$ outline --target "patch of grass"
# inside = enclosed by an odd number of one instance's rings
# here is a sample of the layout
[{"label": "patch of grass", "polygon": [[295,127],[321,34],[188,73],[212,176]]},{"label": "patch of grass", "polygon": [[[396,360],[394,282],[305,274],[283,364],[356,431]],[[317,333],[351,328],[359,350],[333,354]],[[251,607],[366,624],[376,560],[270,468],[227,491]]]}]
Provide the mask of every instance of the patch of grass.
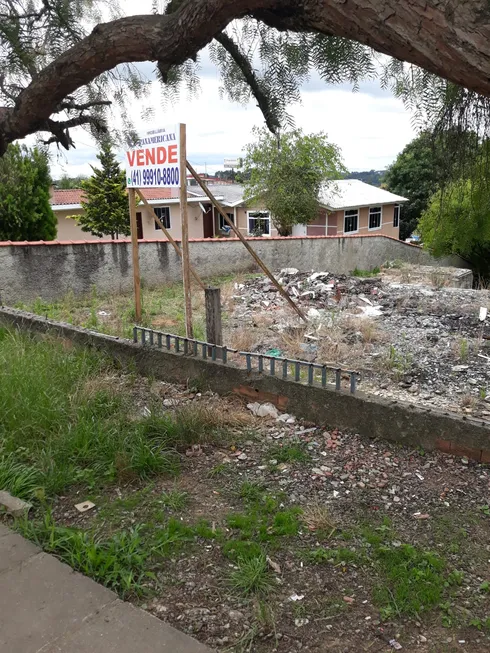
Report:
[{"label": "patch of grass", "polygon": [[334,564],[350,563],[359,564],[366,561],[364,556],[351,549],[343,547],[336,549],[326,549],[321,547],[306,553],[306,558],[313,563],[318,564],[326,562],[330,562]]},{"label": "patch of grass", "polygon": [[404,353],[398,350],[392,345],[390,345],[387,355],[384,360],[385,367],[390,370],[394,371],[396,377],[398,378],[409,372],[412,366],[413,360],[411,353]]},{"label": "patch of grass", "polygon": [[274,578],[269,568],[265,555],[262,554],[254,557],[244,558],[239,558],[237,562],[237,569],[232,572],[230,576],[230,585],[235,592],[245,595],[253,594],[264,595],[269,593],[274,587]]},{"label": "patch of grass", "polygon": [[39,491],[42,485],[42,476],[39,470],[33,467],[17,461],[14,454],[11,453],[0,457],[0,488],[9,492],[16,497],[28,501],[34,498]]},{"label": "patch of grass", "polygon": [[379,275],[381,271],[379,267],[375,267],[371,270],[366,270],[358,269],[357,267],[352,271],[351,275],[355,277],[361,277],[365,278],[374,277]]},{"label": "patch of grass", "polygon": [[469,351],[469,347],[468,342],[466,338],[462,338],[459,345],[459,357],[461,361],[465,361],[468,359]]},{"label": "patch of grass", "polygon": [[130,412],[132,406],[111,364],[97,352],[66,345],[62,340],[50,336],[39,339],[6,331],[0,341],[0,484],[18,497],[29,498],[35,495],[50,497],[59,494],[76,485],[92,491],[116,480],[125,483],[138,479],[146,480],[158,475],[174,476],[180,470],[180,453],[194,444],[219,443],[231,440],[230,429],[249,423],[250,415],[240,410],[227,412],[217,405],[190,404],[170,413],[151,412],[148,417],[136,417]]},{"label": "patch of grass", "polygon": [[210,478],[216,478],[220,476],[225,475],[229,468],[229,465],[225,463],[219,463],[212,468],[208,471],[207,476]]},{"label": "patch of grass", "polygon": [[240,486],[238,494],[241,498],[250,503],[255,503],[259,501],[263,497],[265,487],[261,484],[253,481],[244,481]]},{"label": "patch of grass", "polygon": [[150,415],[143,425],[145,437],[162,441],[170,447],[175,447],[179,450],[183,451],[193,445],[213,444],[217,445],[232,440],[230,429],[244,426],[252,421],[250,415],[241,410],[233,411],[226,411],[222,406],[204,405],[200,403],[183,405],[172,413]]},{"label": "patch of grass", "polygon": [[270,448],[268,452],[269,458],[277,460],[280,463],[286,463],[307,462],[309,459],[309,455],[302,444],[298,443],[291,443],[293,444],[281,445],[276,445]]},{"label": "patch of grass", "polygon": [[[131,293],[115,295],[105,295],[98,293],[95,285],[85,297],[74,297],[72,291],[59,301],[49,303],[38,299],[34,302],[26,304],[17,304],[17,308],[30,311],[43,316],[117,336],[131,338],[135,318],[133,297]],[[178,335],[185,336],[184,298],[182,284],[177,283],[152,289],[146,288],[142,282],[142,325]],[[205,331],[205,307],[202,293],[194,293],[192,299],[195,337],[204,341]],[[215,286],[219,286],[230,281],[230,274],[209,280]],[[100,316],[100,311],[106,313]]]},{"label": "patch of grass", "polygon": [[262,495],[259,500],[249,503],[246,512],[229,514],[226,521],[229,528],[237,532],[234,536],[238,539],[253,541],[260,543],[268,543],[272,546],[277,546],[280,538],[293,536],[297,534],[301,526],[300,516],[302,512],[299,507],[280,508],[278,498],[267,495]]},{"label": "patch of grass", "polygon": [[224,555],[232,560],[236,561],[239,559],[245,560],[258,557],[264,553],[262,547],[258,544],[256,542],[232,539],[226,542],[222,550]]},{"label": "patch of grass", "polygon": [[379,546],[374,551],[380,573],[385,578],[385,582],[377,587],[374,592],[374,600],[380,607],[382,617],[386,619],[398,615],[416,616],[428,611],[441,603],[445,582],[443,573],[445,568],[445,560],[433,552],[418,549],[406,543],[399,546]]},{"label": "patch of grass", "polygon": [[178,490],[177,487],[173,489],[162,493],[160,501],[165,507],[169,508],[174,511],[179,511],[184,509],[188,505],[189,501],[189,496],[187,492]]},{"label": "patch of grass", "polygon": [[73,568],[114,590],[123,598],[133,594],[140,595],[146,592],[145,584],[154,576],[146,570],[148,561],[153,552],[151,547],[146,546],[143,540],[140,527],[118,533],[107,539],[99,538],[94,534],[71,528],[57,526],[48,511],[42,522],[20,521],[17,527],[24,536],[35,542],[46,551],[53,553]]}]

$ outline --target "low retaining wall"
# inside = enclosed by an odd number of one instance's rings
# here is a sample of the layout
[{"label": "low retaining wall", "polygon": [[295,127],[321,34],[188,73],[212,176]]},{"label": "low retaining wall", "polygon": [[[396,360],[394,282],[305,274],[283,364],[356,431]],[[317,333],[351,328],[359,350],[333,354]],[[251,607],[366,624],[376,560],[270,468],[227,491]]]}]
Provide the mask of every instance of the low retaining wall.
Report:
[{"label": "low retaining wall", "polygon": [[475,460],[490,463],[490,423],[435,411],[359,393],[353,395],[343,391],[335,391],[254,373],[229,365],[168,352],[134,343],[130,341],[100,334],[11,309],[0,308],[0,324],[40,333],[54,333],[75,343],[100,349],[124,366],[136,370],[141,374],[169,382],[184,383],[198,379],[200,386],[221,394],[235,393],[252,401],[270,401],[280,409],[325,426],[358,433],[371,438],[381,438],[412,446],[421,446],[427,450],[438,449],[457,455],[465,455]]},{"label": "low retaining wall", "polygon": [[[20,301],[29,301],[40,297],[46,300],[60,299],[70,291],[77,295],[87,294],[94,285],[100,293],[107,294],[130,292],[132,288],[131,245],[129,240],[108,241],[18,243],[0,242],[0,299],[11,306]],[[356,268],[369,270],[390,260],[399,260],[415,264],[466,267],[464,261],[458,257],[436,259],[420,248],[383,235],[330,237],[251,238],[254,249],[272,270],[288,267],[295,267],[302,271],[324,270],[346,275]],[[204,239],[190,241],[190,252],[192,264],[203,278],[232,273],[257,270],[255,263],[238,239]],[[149,288],[181,280],[181,261],[169,242],[161,241],[140,241],[139,251],[142,282]]]}]

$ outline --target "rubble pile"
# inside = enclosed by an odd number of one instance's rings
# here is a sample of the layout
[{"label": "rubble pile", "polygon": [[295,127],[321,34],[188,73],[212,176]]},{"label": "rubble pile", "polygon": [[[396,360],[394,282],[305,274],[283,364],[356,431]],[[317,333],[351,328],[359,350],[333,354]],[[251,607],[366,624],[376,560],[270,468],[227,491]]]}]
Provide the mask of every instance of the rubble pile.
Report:
[{"label": "rubble pile", "polygon": [[[426,277],[419,283],[403,283],[384,273],[366,278],[337,275],[324,271],[300,272],[294,268],[286,268],[275,275],[310,319],[307,327],[296,317],[267,278],[257,277],[235,285],[234,308],[229,325],[231,337],[235,329],[248,329],[254,334],[254,351],[292,357],[322,363],[334,363],[361,372],[363,391],[411,402],[417,397],[417,403],[456,412],[490,418],[490,323],[485,310],[490,308],[490,291],[445,287],[441,287],[436,278],[432,284]],[[325,351],[324,343],[339,345]],[[413,278],[420,282],[421,275],[414,274]],[[290,343],[292,333],[294,337],[294,350]]]}]

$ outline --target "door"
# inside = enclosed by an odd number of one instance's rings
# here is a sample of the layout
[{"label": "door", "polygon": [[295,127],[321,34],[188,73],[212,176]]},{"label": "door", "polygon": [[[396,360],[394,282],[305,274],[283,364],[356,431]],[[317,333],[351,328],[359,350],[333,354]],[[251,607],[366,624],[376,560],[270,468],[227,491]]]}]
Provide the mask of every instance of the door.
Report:
[{"label": "door", "polygon": [[213,212],[212,208],[209,204],[204,208],[207,208],[207,212],[203,212],[203,238],[214,238]]},{"label": "door", "polygon": [[136,213],[137,231],[137,236],[138,240],[142,240],[144,236],[143,235],[142,215],[141,211]]}]

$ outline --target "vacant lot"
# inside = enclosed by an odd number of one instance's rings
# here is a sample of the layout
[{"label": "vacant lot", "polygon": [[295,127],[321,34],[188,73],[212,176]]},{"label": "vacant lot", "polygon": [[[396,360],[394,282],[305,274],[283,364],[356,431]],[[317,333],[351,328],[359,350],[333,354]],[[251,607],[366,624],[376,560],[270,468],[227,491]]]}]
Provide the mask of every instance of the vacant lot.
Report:
[{"label": "vacant lot", "polygon": [[[359,272],[350,277],[335,275],[325,272],[299,273],[292,268],[277,272],[280,280],[309,317],[308,325],[301,322],[267,279],[261,275],[243,275],[236,278],[224,277],[209,282],[222,288],[224,332],[225,344],[236,349],[337,365],[362,372],[361,389],[368,392],[458,413],[477,415],[487,420],[490,416],[490,328],[479,317],[481,307],[490,309],[489,290],[465,290],[447,287],[443,272],[400,264],[371,272]],[[54,305],[38,301],[29,306],[20,306],[40,314],[115,335],[131,337],[134,313],[132,296],[99,297],[95,290],[89,299],[79,300],[69,296]],[[182,286],[178,284],[143,293],[143,325],[171,333],[185,335]],[[195,337],[205,339],[203,292],[195,288],[193,301],[194,309]]]},{"label": "vacant lot", "polygon": [[[297,650],[345,652],[402,650],[427,652],[486,651],[490,645],[489,469],[441,454],[428,454],[325,429],[319,425],[255,418],[239,400],[201,393],[196,387],[184,388],[121,373],[101,357],[50,338],[35,340],[4,330],[0,332],[0,486],[35,504],[28,520],[16,522],[17,529],[82,572],[116,590],[120,595],[214,647],[232,652],[286,653]],[[74,505],[90,500],[95,508],[80,514]]]}]

